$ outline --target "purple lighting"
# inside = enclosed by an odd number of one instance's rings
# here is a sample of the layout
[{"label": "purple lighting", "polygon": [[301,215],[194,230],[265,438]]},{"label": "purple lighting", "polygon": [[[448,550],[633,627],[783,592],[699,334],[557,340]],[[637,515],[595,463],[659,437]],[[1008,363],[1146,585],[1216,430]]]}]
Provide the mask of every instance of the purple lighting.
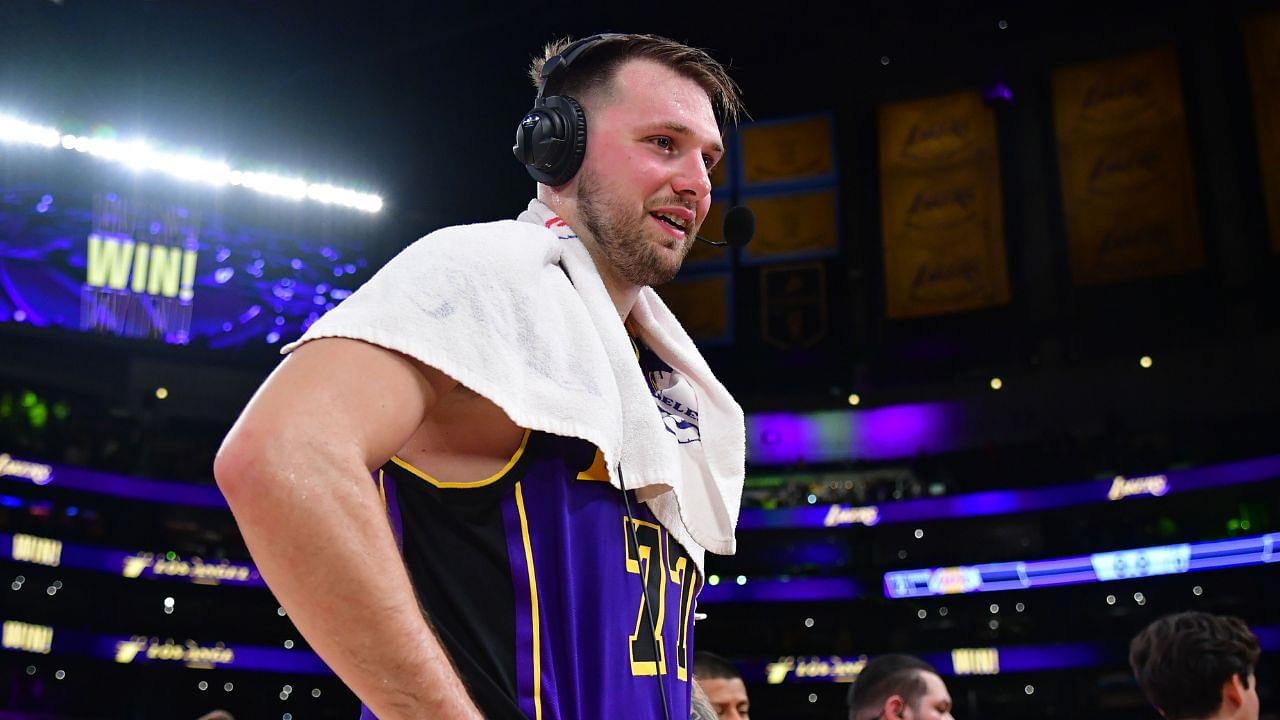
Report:
[{"label": "purple lighting", "polygon": [[984,91],[984,99],[990,102],[999,101],[1012,103],[1014,98],[1011,88],[1004,82],[997,82]]},{"label": "purple lighting", "polygon": [[1272,550],[1280,541],[1280,532],[1252,537],[1132,549],[1045,560],[1004,562],[889,572],[884,574],[884,594],[888,599],[1028,589],[1039,587],[1103,582],[1272,563],[1280,559]]},{"label": "purple lighting", "polygon": [[873,512],[877,523],[889,524],[1049,510],[1093,503],[1126,502],[1243,484],[1265,482],[1280,478],[1280,455],[1137,477],[1119,476],[1109,479],[1031,489],[999,490],[950,496],[897,501],[874,506],[859,507],[837,504],[767,510],[758,508],[745,508],[741,511],[738,528],[742,530],[837,527],[857,524]]},{"label": "purple lighting", "polygon": [[763,413],[751,415],[747,420],[748,460],[755,465],[823,462],[852,459],[883,460],[943,451],[951,446],[951,438],[962,424],[960,406],[950,403],[921,403],[855,411],[829,411],[806,414],[784,413]]}]

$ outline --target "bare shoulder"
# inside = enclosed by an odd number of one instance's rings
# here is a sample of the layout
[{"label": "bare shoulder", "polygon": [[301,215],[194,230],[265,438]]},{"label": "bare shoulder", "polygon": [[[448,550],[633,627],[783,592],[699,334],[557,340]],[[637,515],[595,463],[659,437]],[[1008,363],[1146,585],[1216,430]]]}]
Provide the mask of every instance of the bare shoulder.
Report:
[{"label": "bare shoulder", "polygon": [[425,417],[422,423],[395,455],[435,479],[450,482],[468,482],[489,477],[503,468],[519,451],[526,441],[527,433],[500,408],[487,398],[461,384],[456,384]]},{"label": "bare shoulder", "polygon": [[452,378],[399,353],[361,341],[342,338],[324,338],[311,341],[297,348],[275,369],[251,399],[224,442],[215,468],[231,474],[244,474],[245,468],[261,462],[263,458],[288,458],[291,452],[313,455],[318,448],[346,448],[370,468],[380,466],[410,437],[437,403],[457,384]]},{"label": "bare shoulder", "polygon": [[280,368],[303,378],[331,382],[335,379],[350,379],[349,387],[362,390],[366,385],[408,380],[428,383],[438,396],[443,396],[457,385],[456,381],[437,369],[428,366],[413,358],[383,347],[360,340],[337,337],[310,340],[293,351]]}]

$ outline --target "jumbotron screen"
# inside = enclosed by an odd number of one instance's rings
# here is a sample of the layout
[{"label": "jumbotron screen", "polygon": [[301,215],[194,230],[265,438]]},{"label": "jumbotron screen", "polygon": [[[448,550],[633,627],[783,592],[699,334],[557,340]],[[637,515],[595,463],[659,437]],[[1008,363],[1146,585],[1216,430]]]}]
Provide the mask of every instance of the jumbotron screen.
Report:
[{"label": "jumbotron screen", "polygon": [[371,275],[370,262],[349,239],[300,237],[271,229],[240,224],[226,213],[145,198],[111,190],[77,194],[41,188],[0,188],[0,322],[20,323],[175,344],[196,344],[216,349],[256,343],[276,344],[296,337]]}]

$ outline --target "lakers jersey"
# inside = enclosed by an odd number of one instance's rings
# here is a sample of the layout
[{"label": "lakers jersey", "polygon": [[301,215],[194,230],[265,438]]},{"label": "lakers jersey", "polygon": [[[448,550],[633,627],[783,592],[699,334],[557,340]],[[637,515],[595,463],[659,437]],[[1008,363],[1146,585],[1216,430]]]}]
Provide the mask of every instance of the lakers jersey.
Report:
[{"label": "lakers jersey", "polygon": [[[685,549],[669,537],[644,505],[629,495],[632,516],[629,520],[622,492],[608,484],[595,447],[581,440],[528,431],[507,466],[491,477],[470,482],[443,482],[395,457],[378,474],[412,582],[423,608],[485,718],[528,718],[536,720],[597,720],[608,717],[648,720],[662,718],[664,694],[672,719],[689,717],[693,614],[702,579]],[[670,425],[687,435],[684,418]]]}]

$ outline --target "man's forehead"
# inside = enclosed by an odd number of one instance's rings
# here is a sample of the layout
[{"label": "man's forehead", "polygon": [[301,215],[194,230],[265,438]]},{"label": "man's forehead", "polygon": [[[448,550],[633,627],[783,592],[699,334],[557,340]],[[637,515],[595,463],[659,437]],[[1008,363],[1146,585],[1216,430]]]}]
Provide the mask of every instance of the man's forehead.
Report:
[{"label": "man's forehead", "polygon": [[742,680],[738,678],[699,678],[699,682],[713,702],[724,702],[730,696],[738,695],[745,697],[745,686]]},{"label": "man's forehead", "polygon": [[698,135],[701,140],[718,142],[720,134],[711,100],[706,91],[696,80],[681,74],[672,68],[654,61],[640,59],[627,62],[619,69],[614,81],[615,103],[627,111],[635,111],[625,118],[634,125],[656,125],[682,130]]}]

